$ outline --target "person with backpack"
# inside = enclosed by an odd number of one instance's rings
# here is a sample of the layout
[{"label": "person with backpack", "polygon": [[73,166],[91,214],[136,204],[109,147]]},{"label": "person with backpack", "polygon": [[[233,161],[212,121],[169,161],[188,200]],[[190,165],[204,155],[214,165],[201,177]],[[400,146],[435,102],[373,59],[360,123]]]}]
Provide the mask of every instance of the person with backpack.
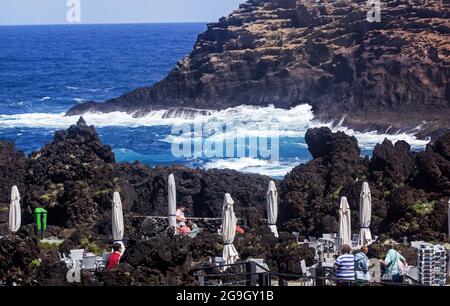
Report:
[{"label": "person with backpack", "polygon": [[362,246],[360,250],[355,256],[355,282],[357,286],[362,286],[364,285],[371,280],[371,277],[369,271],[370,266],[369,265],[370,262],[367,256],[369,250],[367,246]]},{"label": "person with backpack", "polygon": [[404,275],[406,275],[407,269],[407,263],[405,258],[397,251],[392,247],[387,253],[385,259],[380,261],[381,266],[385,267],[384,274],[388,274],[392,275],[392,282],[397,283],[403,283]]}]

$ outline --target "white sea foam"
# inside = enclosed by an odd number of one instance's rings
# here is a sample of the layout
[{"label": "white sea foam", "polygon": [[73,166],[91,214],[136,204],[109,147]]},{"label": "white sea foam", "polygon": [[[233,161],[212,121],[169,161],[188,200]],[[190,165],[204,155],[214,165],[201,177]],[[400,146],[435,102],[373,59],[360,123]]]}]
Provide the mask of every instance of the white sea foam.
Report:
[{"label": "white sea foam", "polygon": [[[220,111],[212,111],[210,116],[201,115],[194,118],[164,118],[165,110],[154,111],[142,117],[135,118],[132,114],[122,112],[100,113],[88,113],[83,115],[88,124],[92,124],[98,127],[114,126],[125,127],[158,126],[179,124],[206,123],[226,124],[239,127],[238,131],[232,131],[236,137],[244,136],[248,137],[262,135],[270,136],[273,131],[268,124],[276,124],[279,129],[279,137],[286,137],[299,138],[304,136],[308,128],[322,126],[327,126],[335,131],[339,130],[356,137],[361,149],[371,149],[386,138],[394,142],[404,140],[411,144],[413,149],[422,149],[429,141],[416,138],[413,133],[387,134],[380,134],[376,132],[359,132],[342,126],[332,127],[332,123],[326,123],[314,121],[311,106],[304,104],[288,110],[277,108],[273,106],[264,107],[248,106],[241,106]],[[79,116],[64,116],[64,113],[53,114],[49,113],[27,113],[29,114],[0,115],[0,128],[10,127],[45,128],[60,129],[67,128],[78,120]],[[187,137],[187,135],[166,135],[165,141],[172,142],[178,137]],[[214,135],[218,141],[228,136],[225,132]]]},{"label": "white sea foam", "polygon": [[266,175],[272,177],[277,177],[281,178],[288,172],[296,165],[306,161],[288,162],[282,162],[278,161],[276,162],[268,160],[264,160],[247,157],[242,158],[219,159],[208,162],[203,165],[203,168],[207,170],[216,168],[221,169],[229,169],[236,170],[242,172],[249,173],[253,173]]},{"label": "white sea foam", "polygon": [[80,98],[74,98],[74,101],[78,103],[79,104],[84,102],[87,100]]},{"label": "white sea foam", "polygon": [[49,100],[52,98],[48,96],[44,97],[43,97],[39,100],[44,101]]},{"label": "white sea foam", "polygon": [[[221,131],[212,136],[213,140],[225,140],[231,132],[233,137],[246,137],[263,136],[270,137],[274,131],[268,124],[277,126],[280,138],[293,138],[292,141],[298,144],[299,148],[305,148],[305,145],[294,138],[303,138],[308,128],[323,126],[328,126],[334,131],[342,131],[357,138],[359,146],[364,150],[371,150],[377,143],[381,143],[386,137],[394,143],[399,140],[404,140],[410,144],[414,150],[423,149],[429,141],[417,139],[412,132],[408,133],[390,134],[380,134],[376,132],[358,132],[340,125],[335,126],[330,122],[325,123],[313,120],[313,114],[310,105],[300,105],[288,110],[276,108],[272,106],[265,107],[241,106],[220,111],[211,111],[211,115],[199,115],[192,118],[164,118],[165,110],[154,111],[142,117],[136,118],[131,114],[121,112],[103,113],[90,113],[82,115],[88,123],[99,127],[118,126],[116,127],[168,126],[179,124],[189,124],[200,123],[236,126],[240,129],[229,131]],[[275,162],[247,157],[241,158],[219,159],[212,160],[202,165],[207,169],[214,168],[228,168],[244,172],[259,173],[275,177],[281,177],[296,165],[306,161],[295,160]],[[0,115],[0,128],[35,128],[64,129],[77,122],[79,116],[64,116],[64,113],[55,114],[43,113],[29,113],[31,114]],[[202,142],[202,135],[197,132],[191,134],[173,135],[162,135],[160,141],[172,143],[192,136],[194,142]]]}]

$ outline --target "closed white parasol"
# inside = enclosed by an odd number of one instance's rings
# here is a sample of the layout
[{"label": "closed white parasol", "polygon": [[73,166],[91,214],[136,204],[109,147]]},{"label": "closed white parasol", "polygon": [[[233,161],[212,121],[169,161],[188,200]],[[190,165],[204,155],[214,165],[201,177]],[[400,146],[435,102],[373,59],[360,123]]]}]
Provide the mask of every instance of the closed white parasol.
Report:
[{"label": "closed white parasol", "polygon": [[113,202],[112,221],[113,239],[116,241],[122,241],[124,232],[123,217],[122,206],[122,202],[120,199],[120,195],[117,191],[115,192],[114,193]]},{"label": "closed white parasol", "polygon": [[122,206],[120,195],[118,192],[114,192],[113,198],[112,213],[112,232],[114,241],[122,244],[122,251],[123,253],[125,249],[122,241],[124,234],[124,224]]},{"label": "closed white parasol", "polygon": [[9,213],[9,229],[13,232],[17,232],[19,229],[21,225],[21,215],[20,198],[20,194],[18,190],[17,186],[13,186],[11,192],[11,199]]},{"label": "closed white parasol", "polygon": [[[224,199],[222,213],[222,233],[224,245],[223,254],[223,264],[232,264],[239,258],[238,253],[235,248],[233,244],[236,232],[237,217],[235,217],[234,210],[233,206],[234,202],[229,193],[226,193]],[[227,268],[225,266],[224,270]]]},{"label": "closed white parasol", "polygon": [[341,199],[339,211],[339,247],[341,247],[345,244],[347,244],[351,246],[351,219],[350,208],[346,197],[342,197]]},{"label": "closed white parasol", "polygon": [[169,226],[176,227],[176,188],[174,174],[170,174],[168,178],[168,216]]},{"label": "closed white parasol", "polygon": [[370,231],[371,215],[371,206],[372,208],[371,199],[371,194],[369,186],[367,182],[364,182],[362,188],[360,196],[359,216],[360,220],[360,228],[361,226],[358,242],[359,245],[369,245],[372,241],[372,236]]},{"label": "closed white parasol", "polygon": [[266,196],[267,204],[267,215],[268,219],[269,227],[274,235],[276,237],[280,236],[278,234],[276,223],[277,221],[278,211],[278,194],[274,181],[270,181],[267,192]]}]

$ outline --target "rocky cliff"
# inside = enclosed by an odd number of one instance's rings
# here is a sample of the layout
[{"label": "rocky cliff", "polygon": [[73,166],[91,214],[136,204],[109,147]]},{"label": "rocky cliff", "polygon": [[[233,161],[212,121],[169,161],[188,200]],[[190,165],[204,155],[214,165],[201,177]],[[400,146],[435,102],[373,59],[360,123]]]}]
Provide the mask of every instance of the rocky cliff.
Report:
[{"label": "rocky cliff", "polygon": [[207,30],[199,35],[191,54],[179,62],[166,78],[150,87],[144,87],[103,103],[88,102],[77,106],[68,111],[69,116],[90,111],[110,112],[115,111],[136,112],[137,117],[155,109],[186,108],[205,109],[222,109],[244,104],[253,105],[264,105],[273,104],[278,107],[287,108],[304,103],[311,104],[317,118],[325,120],[339,120],[345,116],[344,125],[360,129],[375,128],[380,130],[415,127],[422,124],[432,129],[449,125],[446,119],[450,116],[450,86],[448,82],[450,71],[450,56],[448,36],[450,32],[449,1],[391,0],[382,1],[381,22],[367,22],[366,17],[368,9],[366,1],[249,0],[228,16],[208,25]]}]

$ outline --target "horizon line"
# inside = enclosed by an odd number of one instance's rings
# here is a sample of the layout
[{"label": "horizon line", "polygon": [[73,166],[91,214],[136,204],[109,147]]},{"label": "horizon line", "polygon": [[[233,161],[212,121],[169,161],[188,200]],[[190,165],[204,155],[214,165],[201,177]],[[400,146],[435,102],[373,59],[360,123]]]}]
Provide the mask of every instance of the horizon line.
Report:
[{"label": "horizon line", "polygon": [[44,23],[40,24],[36,23],[24,24],[0,24],[0,27],[5,26],[63,26],[65,25],[70,26],[93,25],[121,25],[136,24],[134,25],[143,24],[176,24],[197,23],[201,23],[206,24],[204,25],[215,21],[162,21],[160,22],[116,22],[118,23],[112,22],[107,22],[79,23]]}]

